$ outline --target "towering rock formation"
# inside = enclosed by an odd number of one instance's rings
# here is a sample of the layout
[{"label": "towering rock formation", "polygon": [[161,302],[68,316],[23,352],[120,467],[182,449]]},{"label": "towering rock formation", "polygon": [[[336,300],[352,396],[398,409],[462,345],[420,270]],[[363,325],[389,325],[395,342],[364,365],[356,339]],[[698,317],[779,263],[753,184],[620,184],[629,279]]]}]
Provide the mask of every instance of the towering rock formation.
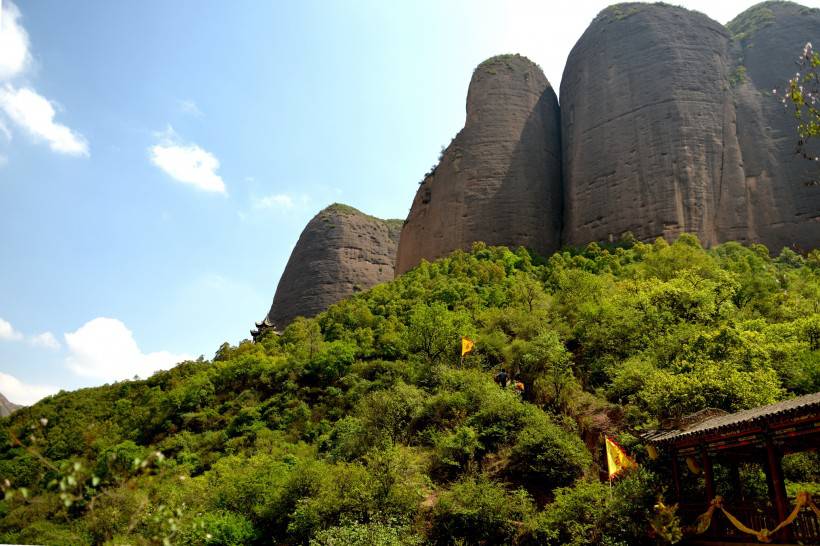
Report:
[{"label": "towering rock formation", "polygon": [[737,228],[731,239],[745,239],[745,227],[734,219],[747,217],[739,145],[734,128],[734,112],[730,81],[729,34],[722,25],[699,13],[667,5],[621,4],[602,10],[570,53],[561,83],[565,208],[564,241],[574,245],[607,239],[631,230],[641,240],[659,236],[674,237],[685,231],[695,232],[707,245],[718,241],[718,224]]},{"label": "towering rock formation", "polygon": [[[746,185],[752,204],[752,211],[749,218],[749,239],[765,243],[774,252],[785,246],[793,246],[805,251],[820,246],[820,187],[805,184],[820,179],[820,166],[795,154],[797,138],[793,119],[771,93],[774,88],[783,92],[786,81],[796,70],[794,62],[807,41],[820,42],[820,10],[807,8],[790,2],[765,2],[748,9],[727,25],[733,39],[733,54],[736,67],[734,75],[737,110],[737,132],[740,141]],[[820,147],[816,143],[811,150],[820,155]]]},{"label": "towering rock formation", "polygon": [[[335,203],[319,212],[305,227],[289,259],[279,283],[269,312],[266,317],[257,327],[262,330],[272,327],[281,330],[297,316],[313,316],[342,299],[354,293],[393,279],[396,252],[402,220],[383,220],[366,215],[352,207]],[[252,332],[253,336],[257,338],[258,332]]]},{"label": "towering rock formation", "polygon": [[526,58],[516,55],[504,55],[489,59],[475,69],[468,91],[466,125],[445,150],[436,168],[426,176],[418,190],[401,234],[396,269],[397,275],[407,271],[424,259],[432,260],[460,248],[468,248],[476,240],[495,245],[526,246],[544,254],[556,250],[560,243],[561,216],[559,111],[555,94],[540,68]]},{"label": "towering rock formation", "polygon": [[564,186],[564,242],[574,245],[616,237],[629,230],[641,239],[674,238],[683,231],[696,233],[707,246],[728,240],[762,242],[774,250],[784,246],[814,247],[820,239],[820,192],[805,186],[811,167],[792,156],[795,136],[789,120],[770,92],[789,78],[793,59],[819,27],[816,15],[802,7],[778,2],[756,6],[733,23],[734,33],[699,13],[668,5],[620,4],[601,11],[570,53],[561,84],[561,107]]},{"label": "towering rock formation", "polygon": [[[628,231],[644,241],[693,231],[707,246],[730,240],[765,243],[775,253],[785,246],[806,251],[820,245],[820,187],[806,184],[820,180],[819,166],[794,154],[797,137],[793,119],[771,91],[783,88],[794,71],[794,61],[807,41],[820,42],[820,11],[788,2],[763,2],[741,14],[725,27],[697,12],[663,4],[628,3],[611,6],[598,15],[570,53],[562,80],[560,116],[555,94],[539,67],[523,57],[511,54],[492,58],[477,66],[468,89],[466,125],[443,152],[439,164],[423,179],[401,232],[394,272],[401,274],[425,259],[432,260],[480,240],[493,245],[526,246],[545,255],[563,244],[577,245],[614,239]],[[398,226],[366,216],[348,207],[333,206],[320,213],[305,229],[282,277],[270,313],[259,327],[283,327],[297,315],[313,315],[352,292],[392,278]]]},{"label": "towering rock formation", "polygon": [[0,393],[0,417],[4,417],[8,416],[15,411],[21,407],[9,401],[5,396]]}]

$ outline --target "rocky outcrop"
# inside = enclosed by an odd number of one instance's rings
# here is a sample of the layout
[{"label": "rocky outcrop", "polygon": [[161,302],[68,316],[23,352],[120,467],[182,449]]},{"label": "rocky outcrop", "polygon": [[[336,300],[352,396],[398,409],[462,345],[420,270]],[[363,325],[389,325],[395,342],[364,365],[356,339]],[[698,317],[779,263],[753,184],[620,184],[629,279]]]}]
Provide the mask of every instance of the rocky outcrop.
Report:
[{"label": "rocky outcrop", "polygon": [[5,396],[0,393],[0,417],[4,417],[8,416],[22,406],[17,405],[9,401]]},{"label": "rocky outcrop", "polygon": [[570,53],[561,84],[561,104],[564,187],[564,242],[573,245],[609,240],[629,231],[640,239],[673,238],[683,232],[695,232],[707,246],[729,240],[762,242],[774,250],[784,246],[813,247],[820,239],[820,192],[806,186],[812,166],[793,156],[795,136],[791,121],[771,95],[771,89],[789,78],[794,58],[819,27],[816,14],[797,5],[778,2],[756,6],[733,23],[734,33],[704,15],[669,5],[620,4],[601,11]]},{"label": "rocky outcrop", "polygon": [[[281,330],[298,316],[310,317],[326,309],[331,305],[354,293],[393,279],[396,252],[401,225],[401,220],[383,220],[369,216],[349,206],[334,204],[319,212],[305,227],[290,257],[277,287],[271,308],[265,319],[256,325],[261,331],[270,328]],[[251,332],[257,338],[259,332]]]},{"label": "rocky outcrop", "polygon": [[731,70],[729,34],[723,26],[699,13],[668,5],[620,4],[601,11],[570,53],[561,83],[565,207],[564,242],[574,245],[609,239],[630,231],[641,240],[664,236],[672,239],[684,231],[695,232],[706,245],[719,240],[718,223],[738,228],[731,238],[744,240],[744,227],[734,219],[747,216],[739,145],[734,128],[733,100],[728,78]]},{"label": "rocky outcrop", "polygon": [[[490,58],[475,69],[468,91],[465,126],[442,153],[439,163],[423,179],[402,229],[395,264],[396,275],[480,240],[490,245],[524,246],[546,255],[563,244],[583,245],[592,241],[611,241],[629,231],[640,240],[673,239],[684,232],[695,233],[706,246],[728,241],[761,242],[777,253],[784,246],[806,251],[820,244],[820,193],[818,164],[797,156],[794,120],[784,109],[771,89],[782,88],[794,72],[794,61],[807,41],[820,42],[820,11],[788,2],[764,2],[742,13],[726,27],[697,12],[664,4],[629,3],[612,6],[599,13],[570,53],[562,79],[560,116],[555,94],[539,67],[522,56],[506,55]],[[391,278],[398,228],[339,205],[324,210],[306,227],[282,277],[270,312],[259,328],[283,327],[297,315],[313,315],[345,296]]]},{"label": "rocky outcrop", "polygon": [[[796,71],[794,62],[807,42],[820,40],[820,10],[807,8],[790,2],[765,2],[746,10],[727,25],[733,40],[734,79],[737,110],[737,131],[741,148],[746,189],[751,203],[749,219],[749,239],[762,242],[775,252],[787,245],[803,251],[817,248],[820,243],[820,187],[807,184],[820,179],[820,168],[816,162],[808,161],[795,153],[797,137],[793,119],[771,92],[777,88],[781,94],[787,80]],[[820,155],[820,147],[815,143],[811,150]]]},{"label": "rocky outcrop", "polygon": [[443,152],[438,165],[425,177],[418,190],[401,234],[395,273],[400,274],[415,266],[423,259],[432,260],[459,248],[466,249],[476,240],[494,245],[525,246],[544,254],[556,250],[560,243],[561,215],[561,189],[559,112],[555,93],[539,67],[524,57],[515,54],[490,58],[475,69],[468,91],[465,126]]}]

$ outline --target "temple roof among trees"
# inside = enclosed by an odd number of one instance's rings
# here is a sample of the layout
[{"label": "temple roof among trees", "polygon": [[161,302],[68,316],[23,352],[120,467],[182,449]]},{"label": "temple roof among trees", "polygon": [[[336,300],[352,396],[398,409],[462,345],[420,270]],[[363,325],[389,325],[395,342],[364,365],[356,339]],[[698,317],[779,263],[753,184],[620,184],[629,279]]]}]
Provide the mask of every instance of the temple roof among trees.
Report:
[{"label": "temple roof among trees", "polygon": [[665,443],[706,434],[728,431],[743,428],[773,419],[790,418],[820,411],[820,392],[818,392],[767,405],[730,414],[713,409],[705,410],[679,420],[674,428],[663,430],[651,431],[643,435],[645,439],[656,444]]}]

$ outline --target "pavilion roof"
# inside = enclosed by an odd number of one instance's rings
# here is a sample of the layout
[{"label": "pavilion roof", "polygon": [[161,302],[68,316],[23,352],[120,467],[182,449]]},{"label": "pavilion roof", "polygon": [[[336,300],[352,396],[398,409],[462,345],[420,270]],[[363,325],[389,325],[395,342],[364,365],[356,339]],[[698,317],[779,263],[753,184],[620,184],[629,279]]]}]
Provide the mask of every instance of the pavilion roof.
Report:
[{"label": "pavilion roof", "polygon": [[[820,392],[817,392],[768,405],[741,411],[736,413],[711,416],[688,425],[684,425],[668,430],[652,430],[642,435],[644,439],[652,443],[664,443],[707,434],[743,428],[763,422],[815,412],[820,413]],[[681,421],[687,421],[686,417]]]}]

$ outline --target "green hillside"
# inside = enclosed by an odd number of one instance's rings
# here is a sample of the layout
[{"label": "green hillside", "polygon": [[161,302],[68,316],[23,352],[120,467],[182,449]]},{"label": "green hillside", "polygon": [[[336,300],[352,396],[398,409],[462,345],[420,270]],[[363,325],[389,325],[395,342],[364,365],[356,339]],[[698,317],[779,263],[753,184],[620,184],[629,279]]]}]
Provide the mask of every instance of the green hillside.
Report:
[{"label": "green hillside", "polygon": [[[728,243],[706,252],[691,235],[674,243],[595,245],[541,259],[521,250],[476,245],[471,253],[459,252],[336,305],[315,319],[295,321],[281,336],[269,334],[261,342],[219,347],[213,359],[187,362],[148,378],[56,395],[0,421],[0,479],[6,494],[0,505],[0,542],[51,544],[578,544],[657,544],[679,532],[672,514],[654,507],[668,480],[667,469],[648,460],[636,434],[663,419],[711,407],[734,411],[820,390],[820,251],[802,257],[786,249],[774,260],[765,248]],[[599,480],[601,432],[614,433],[642,466],[609,487]],[[817,481],[817,460],[805,455],[786,466],[789,483]],[[503,365],[527,386],[523,397],[492,381]],[[476,349],[460,363],[460,336],[476,340]]]}]

